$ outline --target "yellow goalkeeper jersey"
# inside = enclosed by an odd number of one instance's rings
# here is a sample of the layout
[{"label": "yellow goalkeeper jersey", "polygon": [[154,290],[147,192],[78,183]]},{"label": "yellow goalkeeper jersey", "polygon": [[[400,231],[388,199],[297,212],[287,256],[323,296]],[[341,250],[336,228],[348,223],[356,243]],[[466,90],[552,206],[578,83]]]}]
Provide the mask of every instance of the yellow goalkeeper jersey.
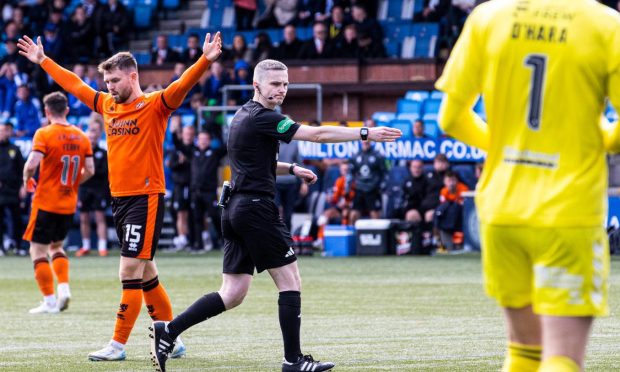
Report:
[{"label": "yellow goalkeeper jersey", "polygon": [[608,96],[616,108],[620,108],[620,14],[592,0],[493,0],[479,6],[472,12],[437,84],[437,88],[463,102],[470,102],[478,94],[483,94],[490,137],[490,145],[483,173],[477,189],[476,203],[481,221],[489,224],[539,226],[598,226],[603,224],[607,209],[607,166],[602,133],[599,124]]}]

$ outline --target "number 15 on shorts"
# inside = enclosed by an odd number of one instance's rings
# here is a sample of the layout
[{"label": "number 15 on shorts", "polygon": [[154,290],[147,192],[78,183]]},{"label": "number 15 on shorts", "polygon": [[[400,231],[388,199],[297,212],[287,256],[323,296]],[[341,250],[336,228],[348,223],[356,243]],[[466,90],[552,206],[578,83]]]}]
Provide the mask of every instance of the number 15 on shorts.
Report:
[{"label": "number 15 on shorts", "polygon": [[138,245],[141,239],[141,233],[142,225],[130,224],[125,224],[124,228],[125,234],[124,239],[127,244],[128,242],[128,250],[133,251],[137,251]]}]

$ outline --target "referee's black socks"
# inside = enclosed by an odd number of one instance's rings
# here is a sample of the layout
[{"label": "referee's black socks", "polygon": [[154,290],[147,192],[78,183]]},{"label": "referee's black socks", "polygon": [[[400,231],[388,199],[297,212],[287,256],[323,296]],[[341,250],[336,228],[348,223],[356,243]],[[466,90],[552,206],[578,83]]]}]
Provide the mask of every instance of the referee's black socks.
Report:
[{"label": "referee's black socks", "polygon": [[182,313],[173,319],[167,326],[169,335],[173,339],[175,339],[183,332],[194,325],[218,315],[226,310],[222,299],[218,292],[213,292],[202,297],[195,302]]},{"label": "referee's black socks", "polygon": [[279,304],[279,321],[283,337],[285,358],[289,362],[295,363],[301,354],[300,341],[301,311],[301,297],[299,291],[284,291],[279,293],[278,306]]}]

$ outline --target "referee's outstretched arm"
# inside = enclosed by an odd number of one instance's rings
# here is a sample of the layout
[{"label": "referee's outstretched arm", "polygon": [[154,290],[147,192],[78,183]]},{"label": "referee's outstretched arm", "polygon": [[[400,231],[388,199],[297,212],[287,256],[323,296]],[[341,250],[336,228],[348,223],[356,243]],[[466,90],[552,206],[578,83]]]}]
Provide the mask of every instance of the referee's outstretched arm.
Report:
[{"label": "referee's outstretched arm", "polygon": [[356,140],[366,140],[378,142],[392,142],[401,137],[403,133],[398,129],[386,127],[361,128],[352,128],[336,126],[322,126],[318,127],[301,125],[293,137],[294,140],[298,140],[325,143],[344,142]]}]

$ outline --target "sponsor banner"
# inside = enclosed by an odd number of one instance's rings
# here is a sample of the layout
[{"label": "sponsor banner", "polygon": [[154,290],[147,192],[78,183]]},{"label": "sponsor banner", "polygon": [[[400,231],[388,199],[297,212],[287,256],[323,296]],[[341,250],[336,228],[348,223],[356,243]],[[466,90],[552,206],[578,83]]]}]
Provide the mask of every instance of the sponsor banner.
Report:
[{"label": "sponsor banner", "polygon": [[[448,157],[449,161],[456,162],[478,162],[484,160],[485,156],[484,152],[478,149],[468,146],[461,142],[451,139],[444,138],[442,139],[431,139],[399,140],[395,142],[390,142],[384,143],[378,142],[374,143],[374,147],[386,158],[392,160],[397,160],[402,159],[407,160],[418,159],[427,161],[434,159],[437,154],[444,153]],[[356,141],[340,143],[317,143],[302,141],[298,144],[300,156],[305,159],[342,158],[351,158],[360,151],[360,141]]]}]

